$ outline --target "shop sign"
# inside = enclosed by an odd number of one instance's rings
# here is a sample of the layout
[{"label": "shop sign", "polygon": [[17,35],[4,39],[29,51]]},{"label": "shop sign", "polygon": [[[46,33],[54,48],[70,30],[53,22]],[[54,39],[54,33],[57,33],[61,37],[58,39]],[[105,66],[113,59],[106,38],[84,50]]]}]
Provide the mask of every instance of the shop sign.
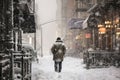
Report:
[{"label": "shop sign", "polygon": [[85,36],[87,38],[91,38],[91,34],[90,33],[86,33]]}]

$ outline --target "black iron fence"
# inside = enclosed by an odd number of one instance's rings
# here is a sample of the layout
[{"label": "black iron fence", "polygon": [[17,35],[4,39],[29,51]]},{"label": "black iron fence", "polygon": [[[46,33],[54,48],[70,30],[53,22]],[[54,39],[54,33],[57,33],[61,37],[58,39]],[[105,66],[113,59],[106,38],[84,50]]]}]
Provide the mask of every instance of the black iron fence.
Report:
[{"label": "black iron fence", "polygon": [[83,55],[83,60],[86,65],[87,70],[88,69],[90,68],[101,67],[105,67],[114,66],[119,67],[120,65],[120,53],[116,51],[111,52],[105,51],[85,51]]},{"label": "black iron fence", "polygon": [[16,55],[16,53],[13,54],[14,58],[14,79],[17,80],[17,79],[24,80],[31,80],[31,64],[32,60],[31,62],[32,58],[32,55],[30,54],[25,54],[27,53],[24,54],[19,52],[18,51]]},{"label": "black iron fence", "polygon": [[10,56],[6,54],[5,54],[2,52],[0,52],[0,80],[10,80]]}]

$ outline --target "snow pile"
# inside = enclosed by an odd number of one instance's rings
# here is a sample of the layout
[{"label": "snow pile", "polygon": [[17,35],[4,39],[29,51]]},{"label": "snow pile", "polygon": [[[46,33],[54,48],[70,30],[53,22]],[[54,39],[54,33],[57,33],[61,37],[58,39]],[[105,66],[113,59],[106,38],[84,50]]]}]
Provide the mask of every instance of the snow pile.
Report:
[{"label": "snow pile", "polygon": [[111,67],[109,68],[102,68],[90,69],[88,70],[84,68],[85,66],[82,61],[82,59],[67,57],[64,59],[63,64],[62,72],[60,73],[56,73],[54,70],[54,63],[52,59],[52,56],[46,56],[48,57],[44,57],[39,59],[39,63],[35,62],[33,62],[32,69],[32,80],[120,80],[120,68]]}]

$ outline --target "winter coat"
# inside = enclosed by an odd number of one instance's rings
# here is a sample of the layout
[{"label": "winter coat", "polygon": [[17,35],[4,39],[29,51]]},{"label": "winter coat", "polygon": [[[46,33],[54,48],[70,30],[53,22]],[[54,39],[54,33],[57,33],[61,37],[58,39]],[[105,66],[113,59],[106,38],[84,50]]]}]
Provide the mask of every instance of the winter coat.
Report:
[{"label": "winter coat", "polygon": [[51,49],[51,51],[53,55],[53,60],[57,61],[58,60],[63,61],[63,57],[64,57],[66,51],[66,47],[62,44],[54,44]]}]

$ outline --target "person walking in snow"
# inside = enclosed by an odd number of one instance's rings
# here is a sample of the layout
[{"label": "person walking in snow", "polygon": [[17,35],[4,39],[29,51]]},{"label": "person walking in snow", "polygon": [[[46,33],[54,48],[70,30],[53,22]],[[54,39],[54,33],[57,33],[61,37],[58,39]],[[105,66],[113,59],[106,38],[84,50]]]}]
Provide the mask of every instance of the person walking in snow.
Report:
[{"label": "person walking in snow", "polygon": [[54,43],[51,49],[52,55],[53,53],[54,66],[56,72],[61,72],[62,67],[62,63],[66,50],[66,48],[63,42],[59,36],[56,40],[55,45]]}]

